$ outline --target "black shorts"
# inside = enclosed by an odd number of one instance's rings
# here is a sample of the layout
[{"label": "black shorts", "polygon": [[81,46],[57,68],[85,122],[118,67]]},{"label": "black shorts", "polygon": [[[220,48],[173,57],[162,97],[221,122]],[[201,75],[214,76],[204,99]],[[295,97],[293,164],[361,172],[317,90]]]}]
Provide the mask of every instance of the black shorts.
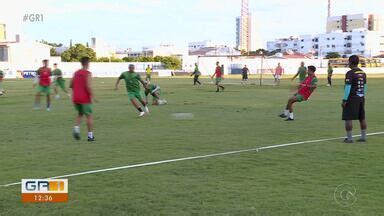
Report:
[{"label": "black shorts", "polygon": [[346,107],[344,108],[343,109],[342,120],[365,120],[365,104],[364,100],[349,100],[351,101],[347,101]]},{"label": "black shorts", "polygon": [[242,78],[243,80],[248,79],[248,74],[242,74]]}]

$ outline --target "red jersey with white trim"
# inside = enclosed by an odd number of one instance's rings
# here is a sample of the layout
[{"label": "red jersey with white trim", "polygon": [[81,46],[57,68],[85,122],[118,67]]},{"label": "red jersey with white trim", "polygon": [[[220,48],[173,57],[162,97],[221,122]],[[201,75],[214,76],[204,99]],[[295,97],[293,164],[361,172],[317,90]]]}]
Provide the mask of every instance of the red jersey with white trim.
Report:
[{"label": "red jersey with white trim", "polygon": [[92,73],[87,70],[79,69],[81,70],[79,70],[75,72],[72,80],[73,98],[73,100],[72,98],[74,104],[90,104],[91,102],[91,94],[88,89],[89,89],[88,84],[88,80]]},{"label": "red jersey with white trim", "polygon": [[52,76],[51,69],[47,67],[41,67],[37,70],[37,74],[39,78],[39,85],[42,86],[47,87],[45,86],[50,86],[51,82],[51,78],[50,77]]},{"label": "red jersey with white trim", "polygon": [[298,92],[299,94],[303,96],[306,101],[309,98],[313,92],[312,90],[311,92],[311,87],[308,86],[311,85],[316,85],[316,84],[318,81],[316,76],[307,76],[304,81],[300,84],[300,88]]}]

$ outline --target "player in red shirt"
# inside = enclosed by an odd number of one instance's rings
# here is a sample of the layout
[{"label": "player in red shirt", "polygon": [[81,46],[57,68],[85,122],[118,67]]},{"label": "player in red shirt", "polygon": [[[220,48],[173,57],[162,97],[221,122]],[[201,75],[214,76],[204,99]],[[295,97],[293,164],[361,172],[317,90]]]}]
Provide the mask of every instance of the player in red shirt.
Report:
[{"label": "player in red shirt", "polygon": [[50,112],[51,104],[51,100],[50,96],[51,92],[51,86],[50,88],[51,82],[51,77],[52,75],[51,70],[48,66],[49,62],[47,59],[43,60],[43,67],[40,67],[36,72],[36,80],[33,86],[36,86],[37,83],[37,92],[35,96],[35,102],[34,109],[40,109],[40,100],[41,94],[45,94],[47,98],[47,106],[46,110]]},{"label": "player in red shirt", "polygon": [[221,88],[223,92],[225,90],[224,86],[220,85],[221,82],[223,78],[223,71],[224,73],[223,69],[224,67],[219,65],[221,64],[218,62],[216,62],[216,66],[215,73],[211,76],[212,80],[214,76],[216,77],[215,84],[217,88],[216,92],[219,92],[220,87]]},{"label": "player in red shirt", "polygon": [[71,81],[70,88],[72,88],[73,93],[72,97],[73,103],[78,114],[75,120],[75,125],[73,131],[73,135],[76,140],[80,140],[80,124],[83,117],[85,115],[87,120],[88,134],[88,141],[95,141],[95,138],[93,134],[93,126],[92,105],[92,101],[95,101],[95,99],[91,85],[92,75],[90,71],[88,71],[90,58],[84,56],[81,60],[82,69],[75,72]]},{"label": "player in red shirt", "polygon": [[298,87],[298,92],[293,96],[289,99],[286,107],[282,114],[278,116],[282,118],[287,118],[286,121],[292,121],[294,120],[293,109],[293,104],[297,102],[307,101],[313,92],[317,87],[317,81],[318,81],[315,75],[316,67],[314,66],[308,66],[308,77],[307,77],[302,81]]},{"label": "player in red shirt", "polygon": [[281,76],[282,76],[284,72],[284,68],[282,67],[280,63],[279,62],[277,67],[276,67],[274,76],[275,78],[275,83],[276,85],[280,85]]}]

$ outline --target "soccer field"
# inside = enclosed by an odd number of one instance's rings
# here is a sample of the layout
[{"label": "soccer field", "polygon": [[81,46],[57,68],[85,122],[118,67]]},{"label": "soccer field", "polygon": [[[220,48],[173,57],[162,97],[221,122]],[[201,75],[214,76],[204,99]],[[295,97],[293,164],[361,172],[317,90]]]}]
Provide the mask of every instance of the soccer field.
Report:
[{"label": "soccer field", "polygon": [[[308,102],[294,105],[296,121],[286,122],[277,117],[284,107],[289,96],[293,95],[291,82],[283,80],[281,86],[227,85],[225,92],[215,93],[215,88],[209,79],[202,79],[205,84],[201,87],[192,87],[192,79],[154,79],[162,88],[162,97],[168,100],[168,105],[155,107],[150,106],[151,114],[143,118],[137,118],[138,113],[129,103],[123,84],[117,92],[112,91],[115,79],[94,79],[95,94],[99,102],[94,104],[95,132],[96,142],[86,142],[86,126],[82,125],[82,141],[75,141],[71,136],[75,112],[70,100],[63,94],[61,100],[53,100],[51,112],[32,110],[34,90],[30,80],[6,80],[4,85],[8,92],[0,98],[0,185],[17,182],[24,178],[43,178],[108,168],[262,147],[281,144],[339,137],[344,136],[344,124],[341,120],[341,100],[343,93],[343,80],[336,80],[333,88],[325,87],[326,79],[320,79],[320,85]],[[370,136],[367,144],[343,144],[341,139],[291,146],[190,160],[69,177],[69,202],[57,204],[21,204],[20,185],[0,187],[0,215],[205,215],[382,215],[384,211],[383,181],[384,173],[384,135]],[[368,133],[384,131],[384,78],[370,79],[368,75],[367,113]],[[171,116],[176,113],[192,113],[194,118],[177,120]],[[359,134],[358,125],[355,121],[354,133]],[[226,80],[225,82],[241,82],[238,80]],[[350,193],[339,193],[345,189]]]}]

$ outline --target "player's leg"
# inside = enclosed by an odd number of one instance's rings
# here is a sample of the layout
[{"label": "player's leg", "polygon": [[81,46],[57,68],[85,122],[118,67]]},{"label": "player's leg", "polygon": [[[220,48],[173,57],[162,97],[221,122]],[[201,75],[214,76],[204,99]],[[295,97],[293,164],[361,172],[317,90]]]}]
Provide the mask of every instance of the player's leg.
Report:
[{"label": "player's leg", "polygon": [[58,81],[57,79],[54,83],[54,87],[53,87],[56,100],[57,99],[61,98],[60,97],[60,95],[58,93]]},{"label": "player's leg", "polygon": [[353,143],[352,131],[353,129],[353,121],[351,120],[346,120],[345,123],[345,128],[347,136],[345,140],[343,141],[346,143]]},{"label": "player's leg", "polygon": [[51,96],[50,87],[46,87],[46,95],[47,105],[46,110],[49,111],[50,111],[51,107]]},{"label": "player's leg", "polygon": [[196,81],[200,86],[201,84],[201,82],[199,80],[199,75],[196,75]]},{"label": "player's leg", "polygon": [[137,101],[138,97],[137,98],[137,93],[131,92],[128,93],[129,99],[131,103],[139,112],[139,117],[141,117],[145,115],[145,113],[141,107],[139,102]]},{"label": "player's leg", "polygon": [[367,138],[367,123],[365,117],[365,103],[363,102],[360,103],[359,116],[360,126],[361,132],[361,136],[359,140],[357,141],[362,142],[366,142]]},{"label": "player's leg", "polygon": [[95,138],[93,132],[94,125],[93,121],[93,117],[92,113],[91,106],[89,103],[87,106],[86,104],[86,109],[85,113],[87,121],[87,125],[88,133],[87,137],[88,141],[93,142],[91,141],[95,141]]},{"label": "player's leg", "polygon": [[76,104],[74,105],[76,110],[78,114],[75,119],[75,121],[73,131],[73,135],[76,140],[80,140],[80,125],[82,120],[83,114],[82,105],[80,104]]},{"label": "player's leg", "polygon": [[40,92],[38,92],[37,94],[36,92],[35,98],[34,109],[40,109]]},{"label": "player's leg", "polygon": [[147,105],[147,102],[144,100],[143,99],[140,93],[138,93],[137,92],[136,97],[141,104],[144,108],[144,111],[147,113],[149,113],[149,109]]},{"label": "player's leg", "polygon": [[60,82],[60,87],[63,91],[64,92],[68,95],[67,96],[71,97],[70,96],[70,95],[66,88],[65,84],[65,80],[63,78]]},{"label": "player's leg", "polygon": [[139,112],[139,117],[141,117],[145,115],[145,113],[141,107],[139,103],[136,99],[133,98],[131,99],[130,100],[132,104]]},{"label": "player's leg", "polygon": [[293,105],[294,103],[303,101],[303,99],[301,95],[297,94],[293,96],[288,100],[288,101],[285,109],[282,114],[279,115],[279,117],[283,118],[287,118],[287,121],[291,121],[294,120],[293,107]]},{"label": "player's leg", "polygon": [[299,96],[295,96],[291,97],[288,101],[287,108],[289,110],[289,114],[287,119],[288,121],[293,120],[294,120],[293,108],[293,104],[299,101],[300,101]]}]

